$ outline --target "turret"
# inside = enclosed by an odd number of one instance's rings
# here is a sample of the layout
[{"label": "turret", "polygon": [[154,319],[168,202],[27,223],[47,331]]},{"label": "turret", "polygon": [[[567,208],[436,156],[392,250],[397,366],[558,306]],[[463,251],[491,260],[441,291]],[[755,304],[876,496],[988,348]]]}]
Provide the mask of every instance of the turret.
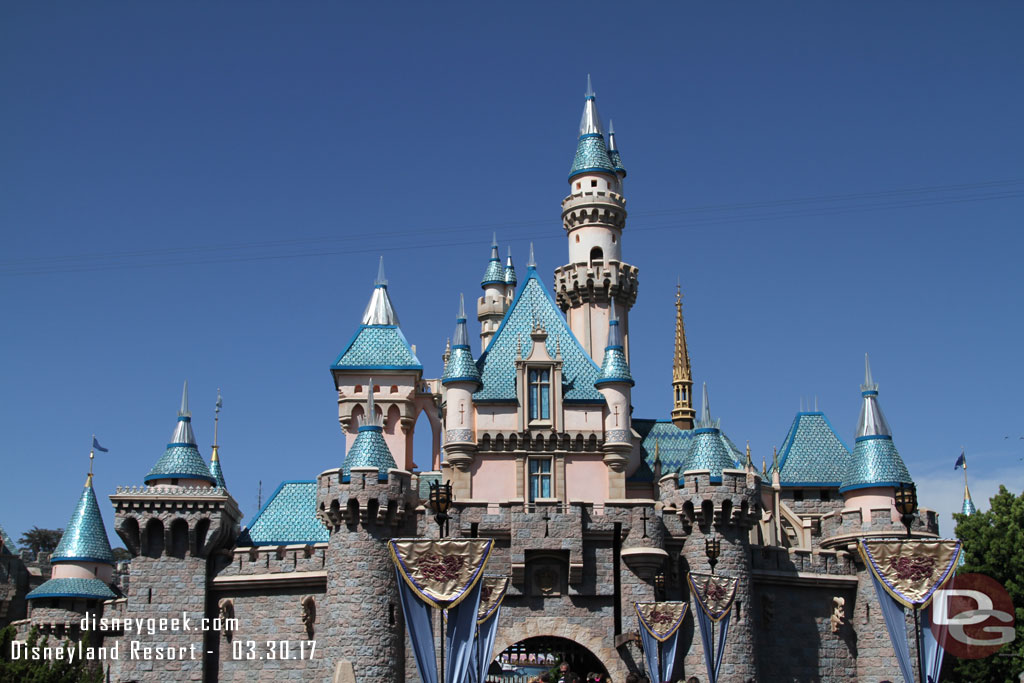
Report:
[{"label": "turret", "polygon": [[470,348],[463,296],[460,295],[459,310],[450,355],[446,361],[441,382],[445,389],[445,449],[446,461],[450,468],[445,476],[451,479],[456,498],[465,499],[472,497],[469,470],[476,452],[476,442],[474,424],[473,393],[481,387],[481,377]]},{"label": "turret", "polygon": [[692,406],[692,398],[691,394],[692,384],[691,370],[682,311],[682,297],[680,289],[677,285],[676,302],[675,352],[673,362],[673,407],[671,415],[673,423],[680,429],[693,429],[695,412]]},{"label": "turret", "polygon": [[504,271],[504,279],[506,287],[506,300],[509,305],[514,297],[517,283],[517,278],[513,263],[511,252],[511,247],[508,247],[506,263]]},{"label": "turret", "polygon": [[[132,557],[128,600],[124,617],[150,617],[155,610],[183,615],[194,622],[218,616],[216,602],[208,599],[210,582],[225,560],[220,551],[232,545],[239,532],[241,513],[236,502],[223,486],[223,474],[217,457],[216,477],[199,454],[191,420],[186,382],[174,434],[163,455],[145,478],[146,486],[118,487],[110,499],[115,508],[115,528]],[[182,661],[179,669],[161,671],[162,681],[195,681],[204,670],[216,665],[223,641],[218,632],[183,631],[133,634],[143,648],[158,645],[174,648],[195,649],[196,659]],[[152,662],[129,659],[121,662],[121,675],[124,680],[144,680]]]},{"label": "turret", "polygon": [[620,181],[620,190],[623,184],[622,182],[626,176],[626,170],[623,165],[620,153],[617,147],[616,139],[612,120],[609,120],[608,143],[608,148],[609,158],[612,164],[614,170]]},{"label": "turret", "polygon": [[[562,201],[562,218],[569,242],[569,263],[555,270],[555,287],[558,305],[566,313],[573,332],[596,363],[601,364],[609,320],[609,305],[613,298],[617,303],[625,357],[629,359],[629,337],[628,312],[636,298],[638,269],[621,261],[621,241],[626,219],[625,199],[622,195],[621,178],[610,155],[603,133],[595,95],[588,75],[588,82],[576,151],[569,175],[570,195]],[[615,158],[621,160],[616,149]]]},{"label": "turret", "polygon": [[[477,307],[478,317],[481,327],[481,351],[485,350],[490,340],[500,325],[510,302],[507,297],[508,286],[506,280],[506,270],[502,265],[496,235],[492,238],[491,254],[481,284],[483,295],[479,298]],[[513,282],[515,277],[513,269],[512,274]],[[509,264],[511,267],[511,259],[509,255]]]},{"label": "turret", "polygon": [[873,509],[889,509],[892,521],[898,522],[899,516],[895,509],[894,498],[895,489],[902,483],[911,484],[912,479],[894,444],[890,428],[878,403],[878,385],[873,381],[868,357],[865,353],[865,381],[861,387],[862,403],[853,453],[845,468],[839,490],[849,508],[862,508],[865,522],[870,522]]},{"label": "turret", "polygon": [[632,435],[630,423],[631,389],[634,383],[625,355],[619,321],[616,314],[614,301],[611,301],[607,343],[605,347],[600,374],[594,384],[605,399],[607,407],[604,413],[604,461],[609,469],[609,499],[625,498],[625,470],[632,447]]},{"label": "turret", "polygon": [[388,470],[397,468],[395,461],[383,437],[383,418],[377,411],[374,402],[373,381],[371,377],[368,387],[365,412],[362,423],[357,426],[358,434],[346,453],[342,469],[343,480],[347,480],[351,475],[353,468],[365,469],[370,468],[377,468],[379,478],[387,479]]},{"label": "turret", "polygon": [[715,482],[721,481],[723,471],[740,467],[720,429],[720,420],[712,418],[706,382],[703,386],[703,402],[701,416],[694,430],[694,445],[685,457],[681,468],[684,472],[690,470],[706,470],[710,472],[710,481]]}]

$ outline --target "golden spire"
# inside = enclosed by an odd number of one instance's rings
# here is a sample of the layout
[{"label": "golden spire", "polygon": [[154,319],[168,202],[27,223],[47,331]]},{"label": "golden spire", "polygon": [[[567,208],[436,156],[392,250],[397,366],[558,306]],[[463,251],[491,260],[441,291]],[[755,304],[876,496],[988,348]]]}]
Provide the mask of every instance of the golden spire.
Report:
[{"label": "golden spire", "polygon": [[695,411],[692,407],[691,396],[692,379],[690,361],[686,342],[685,329],[682,312],[682,296],[680,287],[677,283],[676,302],[675,349],[673,367],[673,378],[672,382],[674,399],[672,413],[672,421],[679,429],[693,429]]}]

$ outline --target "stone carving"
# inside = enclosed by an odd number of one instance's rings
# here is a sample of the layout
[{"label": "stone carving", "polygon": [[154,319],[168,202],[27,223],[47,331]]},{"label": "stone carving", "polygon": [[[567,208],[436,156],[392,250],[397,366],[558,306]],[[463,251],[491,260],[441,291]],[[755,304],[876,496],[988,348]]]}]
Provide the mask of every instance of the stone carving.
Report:
[{"label": "stone carving", "polygon": [[308,638],[312,639],[314,636],[314,626],[316,619],[316,609],[315,600],[312,595],[307,595],[302,598],[300,602],[302,609],[302,622],[305,628]]},{"label": "stone carving", "polygon": [[833,597],[832,604],[832,611],[830,620],[831,630],[835,634],[846,623],[845,598],[841,597]]},{"label": "stone carving", "polygon": [[224,626],[223,634],[226,640],[231,641],[233,634],[232,628],[235,622],[235,611],[233,599],[228,598],[224,598],[218,601],[218,610],[220,618]]},{"label": "stone carving", "polygon": [[468,429],[459,429],[457,430],[446,430],[445,435],[445,439],[446,443],[463,442],[472,442],[472,430]]},{"label": "stone carving", "polygon": [[630,436],[628,430],[608,430],[606,433],[606,442],[615,443],[630,442]]}]

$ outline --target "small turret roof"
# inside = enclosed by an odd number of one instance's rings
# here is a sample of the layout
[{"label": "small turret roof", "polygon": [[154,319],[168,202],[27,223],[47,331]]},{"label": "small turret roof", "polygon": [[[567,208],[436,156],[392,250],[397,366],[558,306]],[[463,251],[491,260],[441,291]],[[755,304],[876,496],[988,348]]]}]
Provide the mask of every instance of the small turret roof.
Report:
[{"label": "small turret roof", "polygon": [[317,483],[313,481],[286,481],[281,483],[257,514],[246,524],[236,544],[241,546],[304,544],[325,542],[329,541],[329,532],[316,516],[316,497]]},{"label": "small turret roof", "polygon": [[172,438],[164,453],[144,479],[147,484],[156,480],[173,478],[198,479],[214,484],[217,483],[199,452],[191,424],[191,414],[188,408],[188,384],[186,380],[183,390],[181,409],[179,410],[178,419]]},{"label": "small turret roof", "polygon": [[0,554],[5,554],[12,555],[16,554],[16,550],[17,548],[13,541],[1,525],[0,528]]},{"label": "small turret roof", "polygon": [[480,384],[480,373],[473,358],[469,341],[463,295],[460,294],[459,312],[456,321],[456,328],[453,338],[454,342],[451,346],[442,377],[442,384],[446,385],[457,382],[473,382],[478,388]]},{"label": "small turret roof", "polygon": [[383,272],[382,259],[371,299],[359,327],[332,364],[332,369],[351,370],[423,370],[422,365],[401,330],[387,291],[387,282]]},{"label": "small turret roof", "polygon": [[608,142],[607,147],[610,161],[612,162],[613,167],[616,172],[621,173],[624,178],[627,175],[626,170],[623,166],[619,150],[618,150],[614,131],[613,122],[609,119]]},{"label": "small turret roof", "polygon": [[219,456],[219,446],[214,446],[212,450],[211,461],[209,469],[216,482],[216,486],[226,489],[226,484]]},{"label": "small turret roof", "polygon": [[498,245],[495,234],[492,242],[490,259],[481,282],[482,288],[494,284],[505,285],[505,271],[501,263]]},{"label": "small turret roof", "polygon": [[515,286],[517,283],[517,279],[512,259],[510,246],[508,249],[506,263],[504,271],[504,280],[506,285]]},{"label": "small turret roof", "polygon": [[65,528],[60,541],[50,560],[55,563],[71,561],[83,561],[113,564],[114,558],[92,484],[92,475],[88,476],[85,487],[74,512]]},{"label": "small turret roof", "polygon": [[688,470],[701,469],[710,469],[713,478],[720,479],[722,469],[738,467],[744,453],[719,429],[699,433],[699,429],[680,429],[668,420],[657,420],[634,418],[631,422],[632,427],[640,434],[643,460],[639,469],[629,477],[629,482],[640,482],[653,481],[656,451],[661,462],[662,476],[673,473],[680,474]]},{"label": "small turret roof", "polygon": [[836,433],[830,422],[823,412],[798,412],[779,450],[780,483],[784,486],[805,486],[838,487],[851,457],[850,449]]},{"label": "small turret roof", "polygon": [[965,483],[964,498],[962,509],[962,514],[967,515],[972,515],[978,510],[972,500],[968,486]]},{"label": "small turret roof", "polygon": [[609,156],[602,130],[596,103],[596,96],[591,85],[589,74],[584,108],[580,126],[580,132],[577,149],[569,175],[570,180],[577,175],[590,172],[615,173],[615,169]]},{"label": "small turret roof", "polygon": [[596,386],[612,383],[627,383],[631,386],[635,385],[624,352],[623,340],[619,321],[616,314],[614,300],[611,304],[608,337],[603,358],[601,370],[598,378],[595,383]]},{"label": "small turret roof", "polygon": [[53,598],[113,599],[117,597],[113,590],[101,580],[92,578],[55,578],[45,582],[33,590],[27,595],[27,599]]},{"label": "small turret roof", "polygon": [[386,479],[388,470],[398,467],[384,439],[382,431],[381,420],[377,415],[374,403],[373,385],[372,378],[368,387],[368,395],[362,423],[358,426],[358,433],[347,453],[342,468],[343,477],[349,477],[352,468],[373,467],[378,469],[380,479]]}]

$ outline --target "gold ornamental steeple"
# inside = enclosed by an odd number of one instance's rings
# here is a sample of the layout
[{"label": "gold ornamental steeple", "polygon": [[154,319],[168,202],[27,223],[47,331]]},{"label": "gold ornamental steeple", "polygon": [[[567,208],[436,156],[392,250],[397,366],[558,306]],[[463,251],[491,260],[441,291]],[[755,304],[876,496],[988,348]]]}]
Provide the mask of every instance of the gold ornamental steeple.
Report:
[{"label": "gold ornamental steeple", "polygon": [[675,350],[673,368],[673,388],[674,402],[671,415],[673,423],[680,429],[692,429],[694,424],[695,411],[692,407],[691,396],[692,379],[690,361],[686,342],[685,329],[682,312],[682,297],[679,285],[677,285],[676,302]]}]

